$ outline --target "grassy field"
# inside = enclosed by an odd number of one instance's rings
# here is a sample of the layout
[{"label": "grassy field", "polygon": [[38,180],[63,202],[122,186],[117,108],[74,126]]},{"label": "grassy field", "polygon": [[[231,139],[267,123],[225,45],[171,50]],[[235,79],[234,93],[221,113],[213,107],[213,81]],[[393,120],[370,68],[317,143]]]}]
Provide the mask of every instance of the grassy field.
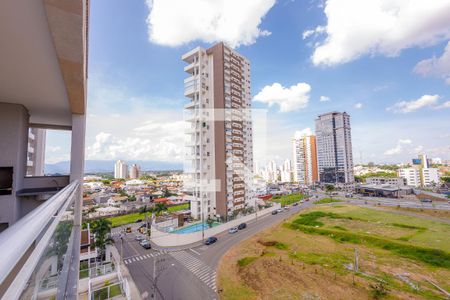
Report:
[{"label": "grassy field", "polygon": [[270,201],[276,202],[281,204],[282,206],[294,204],[292,203],[297,202],[307,197],[307,195],[299,193],[297,194],[292,194],[280,196],[274,196]]},{"label": "grassy field", "polygon": [[[116,227],[132,223],[134,223],[138,220],[144,220],[146,215],[150,217],[152,216],[151,212],[148,212],[144,213],[135,213],[124,215],[113,217],[108,218],[112,223],[112,227]],[[181,205],[176,205],[168,207],[168,212],[174,212],[182,210],[188,209],[189,205],[190,204],[179,204]]]},{"label": "grassy field", "polygon": [[322,199],[318,201],[317,201],[313,203],[317,205],[320,204],[324,204],[333,203],[342,202],[342,200],[339,200],[331,198],[324,198]]},{"label": "grassy field", "polygon": [[[385,299],[444,299],[443,294],[429,283],[427,279],[450,291],[450,225],[445,223],[396,214],[395,212],[383,211],[347,205],[314,207],[237,245],[224,255],[220,263],[218,276],[221,299],[375,299],[380,284],[388,289]],[[354,262],[355,249],[359,250],[359,272],[355,273],[347,268]],[[412,284],[420,286],[418,290],[399,278],[399,274],[406,274]]]}]

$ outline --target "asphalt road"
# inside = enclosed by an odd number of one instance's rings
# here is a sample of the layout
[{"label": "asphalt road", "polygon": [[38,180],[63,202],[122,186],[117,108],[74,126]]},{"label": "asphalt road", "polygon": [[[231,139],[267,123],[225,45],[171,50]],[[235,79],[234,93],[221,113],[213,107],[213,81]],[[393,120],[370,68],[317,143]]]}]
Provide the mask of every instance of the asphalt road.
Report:
[{"label": "asphalt road", "polygon": [[185,300],[212,299],[218,299],[216,280],[216,269],[221,257],[234,245],[275,224],[280,222],[303,209],[311,206],[312,202],[305,202],[275,215],[269,214],[247,223],[247,228],[231,235],[226,231],[216,236],[218,240],[215,244],[207,246],[199,243],[187,249],[168,249],[163,251],[143,249],[135,239],[136,229],[130,234],[126,234],[123,238],[123,243],[118,233],[119,229],[114,230],[115,245],[123,256],[123,260],[140,292],[143,299],[152,299],[154,269],[156,277],[155,299],[181,299]]},{"label": "asphalt road", "polygon": [[[207,246],[200,243],[195,244],[183,249],[147,250],[140,246],[135,239],[138,224],[132,224],[133,233],[125,235],[122,242],[119,234],[120,228],[113,229],[112,234],[116,241],[116,246],[122,255],[124,262],[144,299],[178,299],[182,300],[215,299],[219,298],[220,291],[217,291],[216,272],[220,259],[231,247],[265,229],[312,205],[311,200],[276,215],[267,215],[247,223],[247,228],[231,235],[226,231],[216,236],[219,240],[215,244]],[[344,199],[349,203],[363,206],[368,205],[384,205],[393,206],[399,204],[403,207],[410,207],[442,209],[450,209],[450,205],[446,203],[423,204],[418,201],[399,199],[358,197]],[[315,201],[328,196],[319,192]],[[155,290],[153,284],[154,280],[156,284]]]}]

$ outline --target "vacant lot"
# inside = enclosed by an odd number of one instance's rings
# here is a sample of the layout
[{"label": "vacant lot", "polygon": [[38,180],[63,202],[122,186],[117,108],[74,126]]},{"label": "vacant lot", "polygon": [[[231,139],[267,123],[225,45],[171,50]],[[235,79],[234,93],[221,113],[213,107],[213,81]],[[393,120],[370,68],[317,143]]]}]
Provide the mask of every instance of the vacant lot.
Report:
[{"label": "vacant lot", "polygon": [[[147,212],[145,213],[134,213],[118,216],[108,218],[112,223],[112,227],[116,227],[132,223],[134,223],[138,220],[145,220],[147,214],[150,218],[152,214],[151,212]],[[167,211],[170,212],[174,212],[187,209],[189,208],[189,204],[179,204],[181,205],[176,205],[168,207]]]},{"label": "vacant lot", "polygon": [[[376,297],[390,299],[444,299],[444,294],[430,284],[429,280],[450,291],[450,225],[443,223],[382,211],[346,205],[325,207],[315,207],[296,216],[279,225],[265,231],[231,249],[223,258],[219,267],[219,286],[221,299],[371,299]],[[355,249],[357,249],[359,269],[356,273],[352,268],[355,260]]]},{"label": "vacant lot", "polygon": [[276,202],[281,204],[281,206],[291,205],[291,204],[299,201],[307,197],[307,195],[300,193],[296,193],[298,194],[294,194],[279,196],[274,196],[270,201]]}]

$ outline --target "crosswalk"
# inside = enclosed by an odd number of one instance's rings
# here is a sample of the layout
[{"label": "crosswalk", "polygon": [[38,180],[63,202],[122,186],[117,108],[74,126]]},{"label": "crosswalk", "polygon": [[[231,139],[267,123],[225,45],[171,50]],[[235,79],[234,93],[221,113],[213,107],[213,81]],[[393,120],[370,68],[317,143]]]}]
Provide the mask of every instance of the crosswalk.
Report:
[{"label": "crosswalk", "polygon": [[135,256],[129,258],[125,258],[124,261],[125,265],[131,264],[137,262],[148,259],[153,258],[155,258],[166,253],[165,251],[159,251],[157,252],[152,252],[152,253]]},{"label": "crosswalk", "polygon": [[197,258],[190,254],[185,251],[179,251],[175,252],[172,252],[169,254],[184,266],[190,271],[200,280],[205,283],[205,284],[216,292],[217,291],[216,284],[216,271],[212,269],[203,262]]}]

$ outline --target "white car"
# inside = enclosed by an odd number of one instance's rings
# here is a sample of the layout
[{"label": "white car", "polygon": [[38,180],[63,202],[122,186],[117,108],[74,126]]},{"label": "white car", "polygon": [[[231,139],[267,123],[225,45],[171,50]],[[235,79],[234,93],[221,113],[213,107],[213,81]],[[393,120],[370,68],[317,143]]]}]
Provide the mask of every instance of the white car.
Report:
[{"label": "white car", "polygon": [[278,214],[279,213],[283,212],[283,210],[284,209],[280,208],[278,209],[277,210]]},{"label": "white car", "polygon": [[238,228],[236,227],[232,227],[234,228],[230,228],[229,231],[230,234],[234,234],[234,233],[238,232]]}]

